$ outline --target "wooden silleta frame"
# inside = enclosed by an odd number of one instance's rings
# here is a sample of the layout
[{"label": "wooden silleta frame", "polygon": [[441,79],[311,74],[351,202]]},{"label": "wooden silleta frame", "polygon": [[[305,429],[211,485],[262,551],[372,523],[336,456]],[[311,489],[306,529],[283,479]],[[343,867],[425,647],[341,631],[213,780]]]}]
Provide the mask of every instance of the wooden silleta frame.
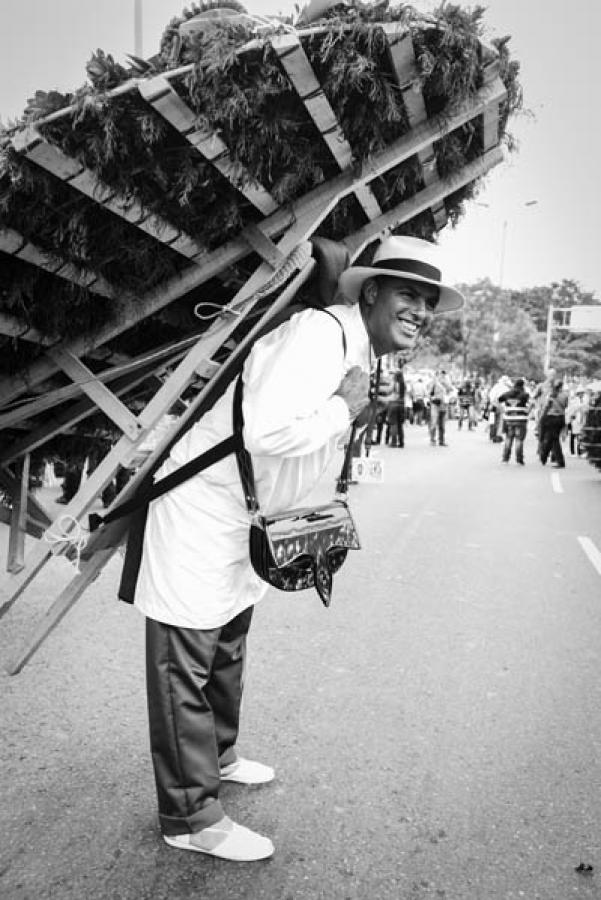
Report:
[{"label": "wooden silleta frame", "polygon": [[[69,338],[49,335],[0,307],[0,335],[37,346],[20,369],[0,375],[0,424],[6,437],[0,450],[0,488],[13,499],[1,515],[10,528],[8,568],[0,617],[6,614],[55,553],[68,553],[78,524],[85,528],[88,511],[121,466],[128,466],[157,424],[185,391],[189,406],[139,468],[119,496],[119,503],[133,494],[190,419],[204,408],[254,334],[291,300],[316,267],[310,242],[342,203],[349,202],[357,212],[353,227],[341,237],[354,261],[382,234],[400,232],[421,216],[428,216],[433,235],[447,224],[447,200],[476,182],[503,159],[501,117],[507,94],[496,53],[480,45],[478,86],[462,99],[429,116],[410,30],[401,21],[369,22],[386,39],[386,76],[402,102],[409,128],[386,145],[359,160],[306,50],[308,40],[329,26],[299,30],[281,27],[258,35],[238,50],[241,55],[259,45],[268,47],[330,159],[328,176],[290,202],[279,202],[271,185],[261,183],[238,159],[219,130],[208,127],[177,88],[194,68],[194,63],[127,80],[102,96],[107,105],[133,95],[151,117],[225,180],[251,214],[238,232],[208,246],[137,196],[121,195],[75,153],[71,155],[51,139],[54,124],[66,128],[75,111],[69,106],[2,136],[10,160],[67,189],[69,197],[168,251],[176,263],[172,273],[135,298],[100,271],[47,246],[41,234],[24,233],[18,222],[0,213],[0,262],[31,266],[67,289],[76,284],[98,303],[111,302],[112,314],[99,325]],[[40,538],[25,557],[25,532],[39,538],[60,528],[27,488],[29,454],[100,409],[121,435],[61,513],[64,540],[52,545]],[[130,356],[114,350],[115,340],[184,299],[213,281],[223,287],[212,322],[187,333]],[[90,534],[80,569],[51,605],[8,667],[17,674],[103,567],[123,537],[123,523],[116,522],[101,533]],[[453,173],[441,174],[437,153],[444,139],[470,127],[479,133],[479,151]],[[378,181],[411,159],[421,174],[419,188],[406,197],[383,203]],[[132,390],[146,386],[142,409],[129,403]],[[438,27],[428,19],[424,28]]]}]

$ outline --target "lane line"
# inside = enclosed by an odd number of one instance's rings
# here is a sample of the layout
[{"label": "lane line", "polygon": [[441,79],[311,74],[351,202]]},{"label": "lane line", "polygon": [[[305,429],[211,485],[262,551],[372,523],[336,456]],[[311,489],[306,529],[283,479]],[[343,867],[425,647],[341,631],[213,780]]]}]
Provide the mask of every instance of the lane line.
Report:
[{"label": "lane line", "polygon": [[562,484],[560,478],[559,473],[555,472],[551,474],[551,479],[552,487],[554,492],[560,494],[564,492]]},{"label": "lane line", "polygon": [[601,553],[592,540],[585,536],[578,536],[578,541],[587,557],[600,576],[601,576]]}]

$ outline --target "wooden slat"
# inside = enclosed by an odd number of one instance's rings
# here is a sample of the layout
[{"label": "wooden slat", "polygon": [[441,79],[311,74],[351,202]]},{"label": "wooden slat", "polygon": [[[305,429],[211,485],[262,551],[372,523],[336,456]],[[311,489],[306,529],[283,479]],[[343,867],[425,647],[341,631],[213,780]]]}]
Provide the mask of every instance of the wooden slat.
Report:
[{"label": "wooden slat", "polygon": [[[483,113],[483,147],[484,153],[499,142],[499,120],[500,104],[496,103],[489,106]],[[484,67],[483,78],[483,84],[489,84],[499,77],[500,67],[500,62],[498,58],[492,60]]]},{"label": "wooden slat", "polygon": [[[98,553],[85,564],[81,564],[81,571],[66,587],[38,623],[33,633],[18,653],[9,663],[7,667],[8,674],[13,675],[18,674],[47,637],[58,625],[77,600],[83,591],[96,577],[114,553],[114,548]],[[4,608],[0,608],[1,616]]]},{"label": "wooden slat", "polygon": [[501,147],[495,147],[486,154],[473,161],[451,176],[444,179],[438,179],[411,198],[400,203],[393,209],[384,213],[379,219],[372,221],[343,242],[348,248],[352,260],[356,259],[363,249],[380,234],[410,220],[477,178],[481,177],[493,167],[503,161],[503,153]]},{"label": "wooden slat", "polygon": [[[27,515],[30,520],[44,529],[51,523],[51,517],[43,506],[30,492],[27,499]],[[0,466],[0,485],[12,498],[19,490],[19,482],[10,471],[6,467]]]},{"label": "wooden slat", "polygon": [[135,441],[141,432],[141,426],[137,419],[131,412],[81,361],[66,350],[58,348],[49,348],[48,353],[55,362],[82,390],[131,440]]},{"label": "wooden slat", "polygon": [[[301,99],[337,163],[342,170],[347,169],[353,162],[353,153],[334,112],[315,74],[298,37],[292,34],[284,34],[270,39],[271,43],[291,83]],[[357,185],[354,192],[368,219],[372,219],[381,214],[382,210],[371,188],[367,184]]]},{"label": "wooden slat", "polygon": [[[26,452],[30,452],[42,445],[59,433],[63,433],[96,412],[98,408],[92,399],[87,398],[77,402],[55,414],[50,421],[41,426],[30,431],[24,436],[8,446],[3,446],[0,450],[0,465],[4,464],[18,458]],[[113,393],[119,396],[131,390],[148,379],[156,375],[155,366],[151,364],[143,369],[118,378],[112,388]]]},{"label": "wooden slat", "polygon": [[[398,84],[402,91],[403,99],[411,127],[413,128],[427,120],[427,113],[423,96],[421,90],[416,90],[417,71],[414,50],[411,35],[398,24],[387,23],[382,26],[387,38],[389,55]],[[431,145],[421,150],[417,155],[421,165],[424,183],[426,187],[435,182],[437,178],[436,161],[434,147]],[[437,231],[446,226],[447,218],[444,202],[439,202],[431,209]]]},{"label": "wooden slat", "polygon": [[30,126],[13,137],[12,144],[15,150],[37,165],[54,175],[99,205],[118,216],[186,258],[193,259],[204,252],[204,248],[190,236],[183,233],[159,216],[144,208],[138,201],[124,198],[98,179],[94,173],[67,155],[57,147],[49,143],[34,126]]},{"label": "wooden slat", "polygon": [[[503,84],[499,78],[457,107],[453,114],[437,116],[423,123],[368,160],[357,170],[351,169],[315,188],[289,208],[279,209],[260,224],[261,230],[270,237],[280,234],[298,219],[309,222],[317,222],[316,228],[342,198],[353,192],[358,184],[367,183],[427,147],[443,133],[452,131],[483,112],[490,103],[499,102],[507,95]],[[123,304],[116,318],[91,335],[71,341],[65,345],[75,356],[81,356],[88,348],[102,345],[187,292],[192,290],[248,255],[249,245],[243,238],[236,238],[198,260],[200,268],[191,267],[142,297],[134,304]],[[47,378],[57,369],[52,360],[42,359],[33,364],[25,371],[0,380],[0,401],[5,404]],[[311,233],[308,229],[301,239],[305,239]]]},{"label": "wooden slat", "polygon": [[9,538],[7,565],[7,571],[14,574],[22,570],[24,566],[25,542],[27,514],[27,504],[30,463],[30,457],[27,453],[18,465],[18,474],[19,490],[12,494],[12,507]]},{"label": "wooden slat", "polygon": [[13,228],[3,227],[0,231],[0,251],[32,264],[65,280],[81,285],[91,292],[107,297],[113,297],[115,293],[110,284],[101,276],[92,272],[84,272],[69,263],[60,263],[30,242],[26,238]]},{"label": "wooden slat", "polygon": [[252,249],[275,270],[282,264],[285,258],[274,242],[256,225],[249,225],[243,230],[242,234]]},{"label": "wooden slat", "polygon": [[[42,536],[45,530],[43,526],[35,522],[27,515],[24,526],[26,534],[38,539]],[[0,506],[0,523],[10,526],[11,522],[11,515],[12,511],[5,507]]]},{"label": "wooden slat", "polygon": [[142,97],[161,117],[167,121],[208,161],[256,208],[266,215],[271,214],[278,206],[276,201],[263,185],[253,178],[248,170],[241,164],[232,159],[229,148],[215,131],[206,131],[197,127],[197,117],[193,111],[177,93],[163,74],[139,83],[139,90]]},{"label": "wooden slat", "polygon": [[[49,409],[57,406],[81,394],[81,387],[76,383],[44,393],[32,400],[27,400],[17,407],[0,413],[0,429],[15,426]],[[194,344],[199,336],[193,335],[189,339],[157,349],[152,355],[157,371],[184,355],[184,351]],[[148,354],[144,354],[140,357],[105,370],[95,376],[98,381],[109,383],[123,375],[146,367],[149,361]],[[49,358],[55,368],[61,369]]]}]

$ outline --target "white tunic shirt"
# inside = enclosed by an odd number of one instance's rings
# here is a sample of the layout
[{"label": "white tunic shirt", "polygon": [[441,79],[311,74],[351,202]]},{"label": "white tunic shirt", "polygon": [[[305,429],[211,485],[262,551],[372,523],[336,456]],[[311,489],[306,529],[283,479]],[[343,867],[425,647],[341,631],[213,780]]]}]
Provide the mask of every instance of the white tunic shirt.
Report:
[{"label": "white tunic shirt", "polygon": [[[370,343],[358,305],[328,307],[345,329],[346,356],[340,326],[331,316],[317,310],[303,311],[255,343],[243,369],[244,442],[252,456],[258,500],[263,513],[281,512],[297,506],[315,485],[333,457],[338,440],[350,425],[348,404],[335,394],[345,372],[355,365],[370,373]],[[145,532],[143,556],[136,589],[135,605],[145,616],[181,628],[210,629],[220,627],[263,597],[268,587],[252,570],[248,549],[250,521],[243,496],[236,460],[233,454],[167,493],[150,505]],[[162,478],[232,434],[232,410],[234,382],[213,408],[180,439],[156,476]]]}]

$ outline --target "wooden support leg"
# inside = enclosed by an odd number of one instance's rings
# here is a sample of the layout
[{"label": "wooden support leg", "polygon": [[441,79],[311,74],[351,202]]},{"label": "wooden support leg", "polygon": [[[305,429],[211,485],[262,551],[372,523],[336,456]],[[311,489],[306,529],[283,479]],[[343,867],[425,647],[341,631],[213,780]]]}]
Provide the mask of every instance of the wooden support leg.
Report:
[{"label": "wooden support leg", "polygon": [[18,476],[19,488],[12,496],[12,510],[10,528],[7,565],[7,571],[14,574],[20,571],[24,567],[25,545],[27,518],[27,505],[30,465],[30,455],[26,454],[20,463]]},{"label": "wooden support leg", "polygon": [[47,637],[57,626],[91,582],[100,572],[114,551],[114,547],[97,553],[89,560],[82,564],[80,573],[69,583],[39,622],[34,631],[7,667],[8,673],[12,675],[18,674],[27,662]]}]

